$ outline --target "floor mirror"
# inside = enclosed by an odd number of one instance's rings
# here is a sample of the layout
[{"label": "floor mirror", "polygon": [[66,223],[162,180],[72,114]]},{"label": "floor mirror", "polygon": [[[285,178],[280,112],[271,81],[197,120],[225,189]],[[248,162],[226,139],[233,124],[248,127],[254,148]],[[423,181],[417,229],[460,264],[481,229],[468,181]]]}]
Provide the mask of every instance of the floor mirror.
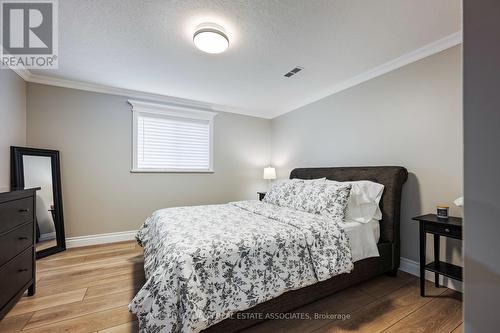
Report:
[{"label": "floor mirror", "polygon": [[59,151],[52,150],[22,147],[11,147],[11,185],[12,189],[21,189],[38,187],[42,188],[36,193],[36,249],[37,259],[45,257],[66,250],[65,238],[61,184]]}]

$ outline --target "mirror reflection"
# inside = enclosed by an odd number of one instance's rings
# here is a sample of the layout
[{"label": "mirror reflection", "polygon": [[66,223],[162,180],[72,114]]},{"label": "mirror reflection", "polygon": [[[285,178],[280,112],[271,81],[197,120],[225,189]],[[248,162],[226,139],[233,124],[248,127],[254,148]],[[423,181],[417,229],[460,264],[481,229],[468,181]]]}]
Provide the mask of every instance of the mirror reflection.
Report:
[{"label": "mirror reflection", "polygon": [[23,155],[24,175],[24,184],[26,188],[39,187],[42,189],[37,191],[36,202],[36,250],[38,251],[52,247],[57,246],[55,223],[55,213],[53,189],[52,178],[52,173],[51,158],[47,156],[37,156]]}]

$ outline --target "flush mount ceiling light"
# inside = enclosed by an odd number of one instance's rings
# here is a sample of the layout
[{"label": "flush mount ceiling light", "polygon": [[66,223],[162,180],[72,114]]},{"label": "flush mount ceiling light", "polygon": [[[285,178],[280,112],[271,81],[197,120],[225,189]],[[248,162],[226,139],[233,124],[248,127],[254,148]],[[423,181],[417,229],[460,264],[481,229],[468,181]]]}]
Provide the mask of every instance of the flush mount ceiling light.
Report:
[{"label": "flush mount ceiling light", "polygon": [[223,29],[217,25],[213,24],[203,24],[198,27],[195,32],[193,36],[193,41],[196,47],[200,50],[207,53],[215,54],[224,52],[229,46],[229,40]]}]

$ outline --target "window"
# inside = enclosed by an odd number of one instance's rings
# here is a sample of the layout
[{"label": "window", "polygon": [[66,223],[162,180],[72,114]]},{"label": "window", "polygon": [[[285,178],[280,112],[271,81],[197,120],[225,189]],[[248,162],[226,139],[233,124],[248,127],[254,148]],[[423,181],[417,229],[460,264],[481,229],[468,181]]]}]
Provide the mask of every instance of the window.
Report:
[{"label": "window", "polygon": [[213,172],[213,166],[213,118],[216,114],[212,112],[189,109],[159,104],[134,101],[128,101],[132,105],[133,117],[133,172]]}]

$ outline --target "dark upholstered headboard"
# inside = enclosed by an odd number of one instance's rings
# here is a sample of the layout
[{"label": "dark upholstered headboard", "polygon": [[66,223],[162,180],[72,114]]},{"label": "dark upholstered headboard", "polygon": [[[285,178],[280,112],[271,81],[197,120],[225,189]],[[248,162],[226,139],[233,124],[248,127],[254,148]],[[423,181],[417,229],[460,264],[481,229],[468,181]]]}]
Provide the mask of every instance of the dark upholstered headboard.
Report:
[{"label": "dark upholstered headboard", "polygon": [[325,177],[330,180],[343,181],[370,180],[384,185],[385,186],[380,205],[382,212],[382,219],[380,223],[380,239],[379,243],[385,242],[396,243],[399,248],[399,232],[400,214],[402,186],[407,179],[408,173],[404,167],[392,166],[375,166],[371,167],[332,167],[310,168],[297,168],[291,171],[290,175],[290,179],[296,178],[301,179],[312,179]]}]

